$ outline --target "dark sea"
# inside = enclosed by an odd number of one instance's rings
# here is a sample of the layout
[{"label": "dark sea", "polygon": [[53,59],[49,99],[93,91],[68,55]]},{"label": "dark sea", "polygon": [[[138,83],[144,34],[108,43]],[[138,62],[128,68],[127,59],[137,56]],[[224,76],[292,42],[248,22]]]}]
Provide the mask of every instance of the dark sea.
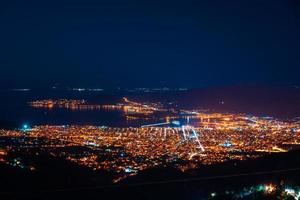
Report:
[{"label": "dark sea", "polygon": [[0,128],[18,128],[26,124],[30,126],[49,124],[47,125],[91,125],[100,126],[123,127],[138,127],[146,123],[158,122],[155,120],[146,121],[142,119],[138,120],[127,120],[123,112],[118,110],[73,110],[61,108],[46,109],[40,108],[34,108],[29,106],[28,102],[36,100],[49,99],[84,99],[93,104],[115,104],[121,102],[123,95],[119,94],[105,94],[101,92],[89,92],[67,91],[48,91],[0,91]]},{"label": "dark sea", "polygon": [[109,92],[101,91],[97,92],[93,91],[76,91],[65,89],[52,89],[23,91],[5,90],[0,90],[0,128],[17,128],[26,123],[30,126],[47,124],[52,125],[89,125],[119,127],[139,127],[143,125],[148,124],[163,122],[163,119],[156,118],[148,119],[128,120],[122,111],[114,110],[73,110],[58,108],[50,109],[39,109],[30,107],[28,102],[36,100],[51,99],[82,99],[86,100],[91,104],[114,104],[122,102],[122,98],[125,96],[131,99],[141,102],[149,101],[150,102],[163,102],[166,106],[170,102],[176,102],[177,108],[190,109],[203,109],[212,112],[241,113],[263,117],[268,116],[284,120],[299,118],[300,114],[300,89],[293,87],[268,87],[248,86],[240,87],[209,88],[190,90],[182,92],[134,93],[129,93],[117,91],[113,92]]}]

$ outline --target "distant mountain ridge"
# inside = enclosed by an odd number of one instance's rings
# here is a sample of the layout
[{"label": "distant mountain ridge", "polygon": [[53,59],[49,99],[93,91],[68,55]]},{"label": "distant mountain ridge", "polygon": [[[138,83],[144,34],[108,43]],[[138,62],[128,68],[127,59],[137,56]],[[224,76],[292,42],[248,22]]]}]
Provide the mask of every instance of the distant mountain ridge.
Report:
[{"label": "distant mountain ridge", "polygon": [[231,87],[211,88],[195,89],[188,91],[185,93],[180,95],[180,99],[178,101],[180,106],[185,107],[193,107],[197,106],[209,109],[214,111],[231,112],[239,112],[263,116],[267,115],[282,118],[292,118],[300,116],[300,89],[296,87],[282,87],[260,86],[233,86]]},{"label": "distant mountain ridge", "polygon": [[152,94],[137,95],[136,98],[143,101],[172,101],[176,102],[179,108],[190,109],[198,108],[207,109],[213,112],[245,113],[260,116],[270,116],[283,119],[291,119],[296,117],[300,117],[300,88],[295,86],[275,86],[253,85],[239,85],[237,86],[213,87],[192,89],[181,92],[175,92]]}]

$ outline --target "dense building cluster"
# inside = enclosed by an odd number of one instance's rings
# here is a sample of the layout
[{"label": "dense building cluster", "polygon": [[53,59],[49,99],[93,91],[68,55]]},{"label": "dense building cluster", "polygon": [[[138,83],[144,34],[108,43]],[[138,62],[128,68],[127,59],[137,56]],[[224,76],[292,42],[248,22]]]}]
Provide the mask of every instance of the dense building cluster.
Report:
[{"label": "dense building cluster", "polygon": [[194,114],[186,117],[193,119],[193,126],[189,124],[172,127],[168,126],[162,127],[146,126],[148,127],[132,127],[122,128],[87,126],[36,126],[31,129],[27,128],[22,130],[1,130],[0,134],[2,141],[8,138],[18,140],[19,144],[14,146],[12,143],[6,143],[5,149],[1,151],[1,159],[4,160],[5,155],[4,151],[13,151],[17,149],[24,151],[37,148],[42,151],[46,152],[53,156],[62,157],[73,162],[90,167],[95,170],[105,170],[110,171],[116,174],[115,182],[149,168],[171,166],[186,171],[199,167],[199,165],[207,165],[232,160],[243,160],[265,155],[266,153],[285,152],[300,144],[300,123],[295,121],[291,122],[284,122],[268,118],[260,118],[251,116],[215,113],[215,114],[200,113]]}]

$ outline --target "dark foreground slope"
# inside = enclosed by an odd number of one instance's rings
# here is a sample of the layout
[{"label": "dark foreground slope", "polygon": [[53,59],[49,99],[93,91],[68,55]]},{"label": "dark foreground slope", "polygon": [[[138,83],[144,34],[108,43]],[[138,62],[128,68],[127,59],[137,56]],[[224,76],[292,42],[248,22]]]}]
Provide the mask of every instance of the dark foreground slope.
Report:
[{"label": "dark foreground slope", "polygon": [[71,163],[57,159],[51,159],[39,158],[41,169],[33,172],[5,166],[0,166],[0,177],[1,199],[200,199],[207,196],[211,193],[229,189],[237,189],[255,184],[262,183],[275,182],[279,184],[283,181],[287,183],[292,183],[300,186],[300,150],[287,153],[270,155],[259,159],[246,161],[232,161],[217,165],[200,167],[199,169],[190,173],[183,173],[173,169],[152,169],[142,172],[136,176],[128,178],[118,185],[113,185],[109,183],[109,175],[101,172],[96,172],[80,167],[76,166]]}]

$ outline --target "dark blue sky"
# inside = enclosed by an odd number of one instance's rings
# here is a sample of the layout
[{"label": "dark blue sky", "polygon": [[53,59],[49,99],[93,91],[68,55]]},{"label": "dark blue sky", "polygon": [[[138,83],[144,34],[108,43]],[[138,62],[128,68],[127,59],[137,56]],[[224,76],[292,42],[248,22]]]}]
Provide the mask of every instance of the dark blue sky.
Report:
[{"label": "dark blue sky", "polygon": [[174,0],[149,1],[103,0],[93,1],[89,0],[25,1],[1,0],[0,5],[0,64],[1,68],[0,83],[2,87],[17,87],[50,86],[56,83],[72,86],[107,87],[155,87],[159,86],[180,87],[194,87],[229,84],[255,83],[259,82],[270,83],[299,83],[300,49],[300,5],[297,0],[253,0],[219,1],[209,0],[205,1],[195,0],[178,1]]}]

